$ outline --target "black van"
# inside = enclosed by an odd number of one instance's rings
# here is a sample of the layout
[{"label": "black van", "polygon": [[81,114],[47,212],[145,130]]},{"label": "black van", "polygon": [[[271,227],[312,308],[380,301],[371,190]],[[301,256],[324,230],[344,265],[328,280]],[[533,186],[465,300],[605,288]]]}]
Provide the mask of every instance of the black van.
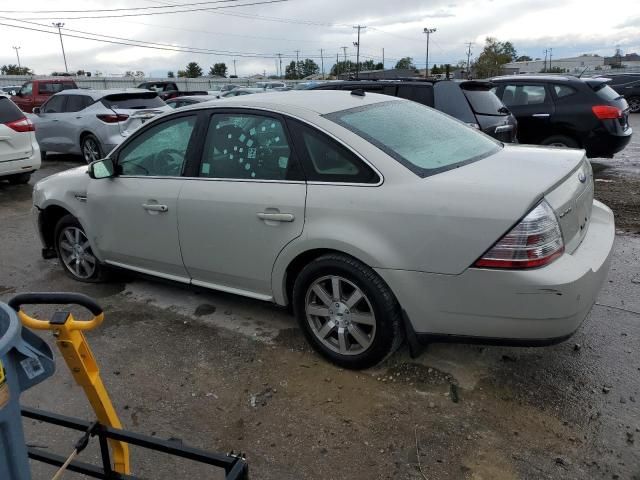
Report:
[{"label": "black van", "polygon": [[466,123],[503,142],[512,143],[517,141],[517,122],[515,118],[491,90],[495,86],[488,81],[474,80],[446,80],[440,81],[406,80],[355,80],[353,81],[340,81],[316,84],[309,87],[308,90],[350,90],[361,89],[367,92],[384,94],[411,100],[429,106],[452,116]]}]

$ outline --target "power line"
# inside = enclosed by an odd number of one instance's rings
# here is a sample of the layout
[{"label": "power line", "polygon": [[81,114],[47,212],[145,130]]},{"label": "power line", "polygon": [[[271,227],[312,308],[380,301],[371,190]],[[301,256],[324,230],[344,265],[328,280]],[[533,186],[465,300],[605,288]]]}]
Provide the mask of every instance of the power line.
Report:
[{"label": "power line", "polygon": [[[190,8],[191,9],[156,12],[127,13],[118,15],[83,16],[66,17],[58,16],[54,17],[57,19],[71,20],[82,19],[97,19],[116,18],[159,15],[182,13],[189,13],[203,11],[211,11],[234,8],[279,3],[286,2],[290,0],[263,0],[255,2],[214,7]],[[53,17],[25,17],[21,20],[45,20],[50,19]]]},{"label": "power line", "polygon": [[239,0],[210,0],[212,1],[195,2],[187,4],[166,4],[157,6],[141,7],[113,8],[115,9],[95,9],[73,10],[0,10],[1,13],[5,13],[14,14],[18,13],[41,14],[78,13],[96,13],[107,12],[128,11],[132,11],[152,9],[180,8],[182,7],[209,4],[227,3],[241,1]]}]

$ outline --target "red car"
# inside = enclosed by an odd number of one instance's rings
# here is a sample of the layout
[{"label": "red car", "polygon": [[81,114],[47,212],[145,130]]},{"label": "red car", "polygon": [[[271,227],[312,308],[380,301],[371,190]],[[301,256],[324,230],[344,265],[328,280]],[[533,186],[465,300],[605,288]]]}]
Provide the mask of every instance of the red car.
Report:
[{"label": "red car", "polygon": [[73,79],[68,77],[59,77],[61,78],[39,79],[33,79],[25,82],[17,93],[11,97],[12,101],[24,112],[31,113],[34,107],[38,107],[45,103],[51,96],[63,90],[72,89],[77,89],[78,87]]}]

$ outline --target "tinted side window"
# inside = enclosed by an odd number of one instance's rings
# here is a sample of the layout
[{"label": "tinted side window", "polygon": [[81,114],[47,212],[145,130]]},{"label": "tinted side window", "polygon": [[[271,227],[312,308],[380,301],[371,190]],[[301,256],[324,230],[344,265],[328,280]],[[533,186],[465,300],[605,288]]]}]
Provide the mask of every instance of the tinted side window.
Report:
[{"label": "tinted side window", "polygon": [[65,112],[78,112],[83,110],[93,102],[91,97],[86,96],[82,95],[67,95],[67,103],[65,108]]},{"label": "tinted side window", "polygon": [[288,180],[300,178],[296,162],[292,157],[292,151],[281,121],[274,117],[250,114],[216,114],[211,117],[204,147],[202,163],[200,169],[200,176],[212,178],[271,180]]},{"label": "tinted side window", "polygon": [[72,89],[75,87],[70,83],[48,82],[39,82],[38,89],[40,94],[48,95],[52,95],[59,92],[63,90]]},{"label": "tinted side window", "polygon": [[577,91],[573,88],[565,85],[561,85],[555,84],[553,87],[557,98],[561,98],[569,96],[574,94]]},{"label": "tinted side window", "polygon": [[42,109],[42,113],[59,113],[63,112],[64,105],[65,101],[65,96],[59,95],[61,96],[54,96],[48,100]]},{"label": "tinted side window", "polygon": [[410,100],[429,106],[433,106],[434,103],[433,98],[433,91],[430,86],[408,85],[399,85],[397,96],[403,98]]},{"label": "tinted side window", "polygon": [[20,110],[10,99],[6,97],[0,96],[0,123],[7,123],[15,121],[20,119],[24,117],[24,114]]},{"label": "tinted side window", "polygon": [[31,82],[27,82],[22,86],[20,90],[20,94],[24,96],[28,96],[32,95],[33,87],[33,83]]},{"label": "tinted side window", "polygon": [[304,170],[308,181],[313,181],[349,183],[377,183],[381,180],[373,170],[350,151],[326,135],[306,125],[296,121],[292,122],[296,132],[296,144],[301,144],[304,163]]},{"label": "tinted side window", "polygon": [[546,103],[547,99],[546,88],[542,85],[525,85],[519,84],[517,85],[507,85],[504,91],[502,101],[507,107],[512,106],[521,106],[542,104]]},{"label": "tinted side window", "polygon": [[196,115],[190,115],[163,122],[148,129],[124,146],[118,154],[118,166],[122,175],[145,176],[181,176],[183,169],[187,150],[196,122]]}]

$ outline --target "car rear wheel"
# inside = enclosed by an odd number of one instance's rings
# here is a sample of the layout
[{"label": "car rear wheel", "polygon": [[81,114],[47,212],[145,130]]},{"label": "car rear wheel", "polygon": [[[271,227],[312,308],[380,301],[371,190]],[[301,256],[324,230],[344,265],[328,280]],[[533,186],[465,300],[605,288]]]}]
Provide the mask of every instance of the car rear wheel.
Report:
[{"label": "car rear wheel", "polygon": [[396,350],[402,340],[401,315],[398,303],[390,289],[372,269],[351,257],[340,254],[330,254],[318,258],[306,266],[297,277],[293,291],[293,302],[294,312],[307,338],[316,351],[335,364],[352,369],[368,368],[380,362]]},{"label": "car rear wheel", "polygon": [[55,233],[55,250],[66,274],[75,280],[85,282],[94,283],[100,281],[104,278],[104,268],[93,253],[86,234],[83,228],[75,217],[71,215],[67,215],[60,219],[56,226]]},{"label": "car rear wheel", "polygon": [[24,173],[10,176],[7,178],[10,184],[16,185],[21,184],[27,184],[29,181],[31,177],[31,173],[30,172],[28,173]]},{"label": "car rear wheel", "polygon": [[96,137],[91,134],[87,134],[82,138],[81,147],[82,153],[84,158],[87,163],[91,163],[92,162],[103,158],[103,153],[101,148],[100,143]]},{"label": "car rear wheel", "polygon": [[636,113],[640,112],[640,97],[631,97],[627,99],[627,101],[629,105],[630,112],[635,113]]},{"label": "car rear wheel", "polygon": [[545,139],[541,144],[547,146],[551,146],[565,148],[580,148],[578,142],[574,139],[570,137],[562,135],[555,135],[557,136],[552,136]]}]

